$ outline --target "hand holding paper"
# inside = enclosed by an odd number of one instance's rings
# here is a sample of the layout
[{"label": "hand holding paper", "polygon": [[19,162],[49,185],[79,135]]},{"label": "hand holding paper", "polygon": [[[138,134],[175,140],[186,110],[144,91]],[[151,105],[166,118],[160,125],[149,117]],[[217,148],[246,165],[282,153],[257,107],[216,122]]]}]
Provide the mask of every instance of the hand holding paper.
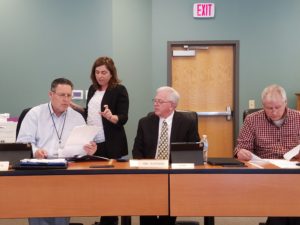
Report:
[{"label": "hand holding paper", "polygon": [[78,126],[74,127],[70,135],[67,140],[65,145],[63,149],[59,149],[59,157],[72,157],[75,155],[86,155],[86,151],[84,149],[84,145],[89,144],[94,138],[98,132],[99,132],[100,128],[96,126],[92,126],[85,125],[81,126]]},{"label": "hand holding paper", "polygon": [[300,149],[300,145],[298,145],[292,149],[285,154],[284,155],[284,159],[289,160],[290,160],[299,154]]}]

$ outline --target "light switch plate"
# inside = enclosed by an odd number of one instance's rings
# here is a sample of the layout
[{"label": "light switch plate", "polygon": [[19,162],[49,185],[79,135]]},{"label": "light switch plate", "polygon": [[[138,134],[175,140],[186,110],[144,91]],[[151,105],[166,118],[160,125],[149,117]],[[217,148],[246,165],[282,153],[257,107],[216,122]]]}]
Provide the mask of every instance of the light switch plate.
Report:
[{"label": "light switch plate", "polygon": [[248,104],[249,109],[254,109],[255,107],[255,100],[249,100],[249,104],[248,102],[249,106]]}]

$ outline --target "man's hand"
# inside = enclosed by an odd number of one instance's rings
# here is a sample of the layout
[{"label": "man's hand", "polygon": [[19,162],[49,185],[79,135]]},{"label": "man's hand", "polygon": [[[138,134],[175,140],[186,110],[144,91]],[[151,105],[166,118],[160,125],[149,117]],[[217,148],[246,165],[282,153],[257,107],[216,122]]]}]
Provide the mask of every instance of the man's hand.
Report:
[{"label": "man's hand", "polygon": [[297,155],[293,157],[295,159],[299,161],[300,159],[300,150]]},{"label": "man's hand", "polygon": [[90,142],[90,144],[88,144],[84,145],[84,150],[86,151],[87,155],[94,155],[95,151],[96,153],[97,147],[97,146],[95,142]]},{"label": "man's hand", "polygon": [[47,158],[48,156],[48,155],[46,151],[42,149],[38,149],[35,153],[34,156],[35,158],[40,159]]},{"label": "man's hand", "polygon": [[248,161],[252,159],[252,153],[248,150],[244,149],[240,149],[237,154],[237,158],[240,160],[244,161]]}]

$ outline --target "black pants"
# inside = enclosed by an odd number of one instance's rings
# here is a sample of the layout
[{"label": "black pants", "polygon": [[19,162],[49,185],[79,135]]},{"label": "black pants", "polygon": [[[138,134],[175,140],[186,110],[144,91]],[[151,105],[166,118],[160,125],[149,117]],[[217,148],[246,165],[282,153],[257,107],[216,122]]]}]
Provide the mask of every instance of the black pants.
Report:
[{"label": "black pants", "polygon": [[176,217],[164,216],[140,216],[140,225],[175,225],[176,219]]},{"label": "black pants", "polygon": [[266,220],[266,225],[300,225],[300,217],[268,217],[267,222]]},{"label": "black pants", "polygon": [[98,156],[110,158],[108,152],[108,148],[107,150],[106,143],[104,142],[100,143],[97,143],[97,150],[95,154],[96,155]]},{"label": "black pants", "polygon": [[99,225],[118,225],[118,216],[102,216],[100,219]]}]

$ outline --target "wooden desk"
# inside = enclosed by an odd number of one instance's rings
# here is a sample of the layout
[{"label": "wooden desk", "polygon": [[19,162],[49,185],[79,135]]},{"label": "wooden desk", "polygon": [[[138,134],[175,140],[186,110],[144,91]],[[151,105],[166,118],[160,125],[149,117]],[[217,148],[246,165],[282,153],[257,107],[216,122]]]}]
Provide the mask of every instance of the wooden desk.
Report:
[{"label": "wooden desk", "polygon": [[146,170],[130,169],[127,163],[114,163],[115,168],[103,169],[89,169],[90,164],[104,164],[103,162],[89,163],[74,163],[69,166],[68,170],[14,171],[0,172],[0,218],[52,217],[69,216],[110,216],[117,215],[121,216],[132,215],[168,215],[168,170]]},{"label": "wooden desk", "polygon": [[[130,169],[127,163],[114,163],[115,168],[97,169],[89,169],[90,163],[72,163],[68,170],[14,171],[0,172],[0,218],[54,217],[67,216],[107,216],[118,215],[122,216],[135,215],[168,215],[169,211],[171,216],[299,216],[300,208],[300,200],[298,196],[300,184],[300,170],[294,169],[280,169],[270,166],[265,169],[243,168],[228,168],[200,166],[193,170],[135,169]],[[99,162],[91,164],[105,164]]]},{"label": "wooden desk", "polygon": [[230,168],[210,169],[203,166],[202,169],[190,170],[184,170],[171,171],[170,178],[170,214],[173,216],[299,216],[300,208],[300,198],[298,198],[300,183],[300,170],[294,169],[278,169],[274,168],[270,169],[236,168]]},{"label": "wooden desk", "polygon": [[296,93],[295,96],[296,94],[296,109],[300,111],[300,93]]}]

